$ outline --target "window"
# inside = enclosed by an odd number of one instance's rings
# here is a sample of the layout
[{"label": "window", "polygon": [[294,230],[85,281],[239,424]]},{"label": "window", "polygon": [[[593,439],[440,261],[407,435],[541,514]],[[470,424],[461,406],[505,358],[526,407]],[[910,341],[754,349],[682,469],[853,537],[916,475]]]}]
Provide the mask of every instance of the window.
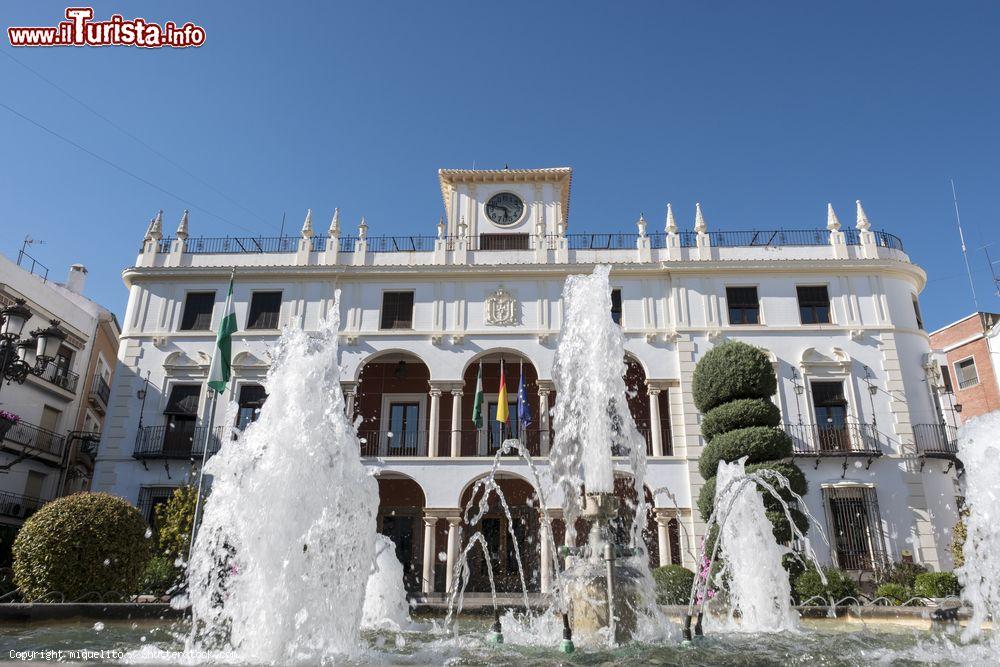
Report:
[{"label": "window", "polygon": [[886,551],[876,493],[873,487],[825,487],[823,493],[828,516],[828,525],[832,538],[832,548],[838,567],[845,570],[872,571],[884,564]]},{"label": "window", "polygon": [[195,432],[201,385],[191,384],[177,384],[172,387],[167,405],[164,410],[166,421],[164,429],[162,445],[162,454],[166,456],[173,455],[186,456],[190,454],[194,445]]},{"label": "window", "polygon": [[818,451],[850,451],[851,445],[847,425],[848,405],[844,392],[843,381],[815,381],[810,383],[817,428],[817,443]]},{"label": "window", "polygon": [[388,291],[383,293],[383,298],[380,329],[412,329],[412,320],[414,295],[412,291]]},{"label": "window", "polygon": [[177,487],[163,487],[141,486],[137,506],[140,512],[155,533],[159,530],[156,520],[156,509],[170,499]]},{"label": "window", "polygon": [[827,286],[796,286],[800,315],[801,324],[830,324],[830,301]]},{"label": "window", "polygon": [[413,402],[401,402],[399,403],[391,403],[389,407],[389,424],[390,432],[387,436],[389,455],[417,455],[420,431],[419,430],[419,403]]},{"label": "window", "polygon": [[272,292],[252,292],[246,329],[277,329],[282,294],[279,290]]},{"label": "window", "polygon": [[241,430],[251,423],[257,420],[261,408],[266,400],[267,396],[262,386],[246,384],[240,388],[238,403],[238,411],[236,425]]},{"label": "window", "polygon": [[978,374],[974,358],[970,357],[955,363],[955,370],[958,383],[959,389],[966,389],[979,384]]},{"label": "window", "polygon": [[619,288],[614,288],[611,293],[611,317],[615,324],[622,325],[622,290]]},{"label": "window", "polygon": [[479,237],[479,250],[530,250],[529,234],[481,234]]},{"label": "window", "polygon": [[210,330],[215,298],[215,292],[189,292],[186,296],[185,305],[180,328],[185,331],[202,330]]},{"label": "window", "polygon": [[948,365],[942,365],[940,366],[943,388],[946,393],[953,393],[953,388],[950,371]]},{"label": "window", "polygon": [[922,330],[924,329],[924,325],[921,313],[917,296],[913,294],[912,298],[912,302],[917,326],[917,328]]},{"label": "window", "polygon": [[726,291],[729,319],[730,325],[753,324],[759,324],[759,301],[756,287],[727,287]]}]

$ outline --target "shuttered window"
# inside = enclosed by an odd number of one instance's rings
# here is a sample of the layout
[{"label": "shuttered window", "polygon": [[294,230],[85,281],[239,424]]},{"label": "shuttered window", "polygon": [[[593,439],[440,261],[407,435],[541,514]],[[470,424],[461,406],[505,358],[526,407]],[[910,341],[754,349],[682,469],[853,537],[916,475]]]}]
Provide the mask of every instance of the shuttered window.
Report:
[{"label": "shuttered window", "polygon": [[270,291],[266,292],[256,292],[252,293],[246,329],[277,329],[282,293],[278,291]]},{"label": "shuttered window", "polygon": [[383,293],[380,329],[411,329],[413,324],[413,315],[414,293],[410,291],[392,291]]},{"label": "shuttered window", "polygon": [[611,316],[615,324],[622,325],[622,292],[620,288],[612,289],[611,296]]},{"label": "shuttered window", "polygon": [[759,301],[756,287],[726,287],[726,294],[730,325],[759,324]]},{"label": "shuttered window", "polygon": [[210,330],[212,314],[215,300],[215,292],[189,292],[186,296],[183,314],[180,329],[185,331],[200,330]]},{"label": "shuttered window", "polygon": [[825,324],[830,323],[830,301],[827,286],[797,286],[797,292],[801,324]]}]

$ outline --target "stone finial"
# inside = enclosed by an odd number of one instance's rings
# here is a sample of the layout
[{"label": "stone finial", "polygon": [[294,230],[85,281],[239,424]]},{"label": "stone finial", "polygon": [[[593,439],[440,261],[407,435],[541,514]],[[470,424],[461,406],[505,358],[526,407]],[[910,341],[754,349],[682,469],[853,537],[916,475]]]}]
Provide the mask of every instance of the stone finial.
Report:
[{"label": "stone finial", "polygon": [[366,239],[367,237],[368,226],[364,216],[362,216],[358,229],[358,234],[360,239]]},{"label": "stone finial", "polygon": [[314,234],[312,222],[312,211],[310,207],[307,212],[303,225],[301,229],[301,238],[311,238]]},{"label": "stone finial", "polygon": [[338,237],[340,234],[340,219],[339,208],[335,208],[328,231],[328,235],[332,237]]},{"label": "stone finial", "polygon": [[699,234],[703,234],[707,231],[707,227],[699,201],[696,205],[696,214],[694,230]]},{"label": "stone finial", "polygon": [[827,220],[827,229],[832,232],[835,231],[840,231],[841,225],[832,206],[832,203],[828,203]]},{"label": "stone finial", "polygon": [[160,239],[162,236],[161,230],[157,226],[156,217],[151,218],[144,237],[144,241],[156,239]]},{"label": "stone finial", "polygon": [[640,237],[646,237],[647,227],[647,223],[642,212],[637,222],[637,226]]},{"label": "stone finial", "polygon": [[860,200],[856,200],[857,214],[857,222],[856,226],[859,231],[870,231],[870,224],[867,216],[863,208]]},{"label": "stone finial", "polygon": [[467,232],[467,225],[465,221],[464,216],[461,216],[458,227],[458,233],[459,237],[465,237]]},{"label": "stone finial", "polygon": [[565,235],[566,229],[565,217],[561,214],[559,220],[557,224],[557,233],[560,237]]},{"label": "stone finial", "polygon": [[665,230],[666,234],[678,234],[678,228],[672,208],[672,204],[668,203],[667,208]]},{"label": "stone finial", "polygon": [[188,238],[188,229],[189,213],[187,209],[185,209],[180,220],[176,233],[176,238],[184,240]]},{"label": "stone finial", "polygon": [[437,230],[437,239],[444,239],[445,233],[445,224],[442,216],[441,216],[436,226]]}]

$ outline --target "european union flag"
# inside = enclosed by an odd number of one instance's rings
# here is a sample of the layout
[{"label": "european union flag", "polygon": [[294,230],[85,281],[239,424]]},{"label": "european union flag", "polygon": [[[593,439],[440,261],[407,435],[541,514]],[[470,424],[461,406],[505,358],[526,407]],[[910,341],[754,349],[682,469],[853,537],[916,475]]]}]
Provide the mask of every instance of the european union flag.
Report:
[{"label": "european union flag", "polygon": [[523,363],[522,366],[519,380],[517,409],[518,411],[518,420],[522,428],[526,428],[533,420],[525,388],[523,368]]}]

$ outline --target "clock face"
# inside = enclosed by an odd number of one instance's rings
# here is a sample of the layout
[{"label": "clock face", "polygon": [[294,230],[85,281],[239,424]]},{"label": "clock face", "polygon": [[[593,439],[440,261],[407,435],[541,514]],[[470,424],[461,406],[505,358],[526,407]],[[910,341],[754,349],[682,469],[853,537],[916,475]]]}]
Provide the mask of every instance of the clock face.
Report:
[{"label": "clock face", "polygon": [[524,203],[517,195],[507,192],[501,192],[491,197],[487,202],[485,206],[485,210],[488,217],[496,224],[502,226],[509,226],[514,224],[520,220],[523,215],[525,208]]}]

